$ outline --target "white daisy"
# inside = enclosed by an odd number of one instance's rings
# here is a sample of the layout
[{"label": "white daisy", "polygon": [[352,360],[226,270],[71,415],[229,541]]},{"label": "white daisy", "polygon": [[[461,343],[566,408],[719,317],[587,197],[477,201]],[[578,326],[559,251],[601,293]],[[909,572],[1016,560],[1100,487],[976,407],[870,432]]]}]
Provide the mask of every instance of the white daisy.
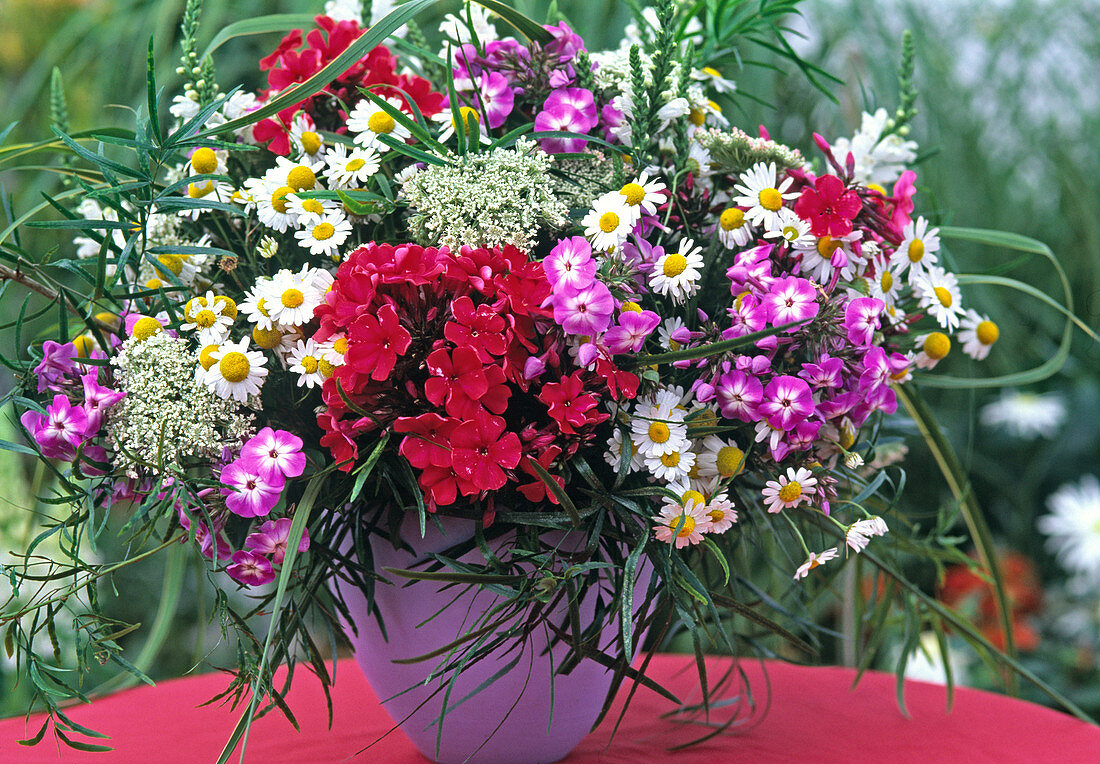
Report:
[{"label": "white daisy", "polygon": [[845,540],[846,545],[856,553],[862,552],[869,543],[872,537],[881,536],[888,532],[888,528],[882,517],[874,516],[853,523],[846,531]]},{"label": "white daisy", "polygon": [[635,221],[640,218],[642,212],[655,215],[659,204],[664,203],[665,197],[662,191],[666,190],[666,185],[658,179],[650,179],[648,171],[644,171],[634,180],[624,185],[619,192],[625,199],[627,204],[635,211]]},{"label": "white daisy", "polygon": [[722,534],[731,528],[733,524],[737,522],[738,516],[733,502],[724,494],[719,496],[712,496],[708,501],[705,508],[708,519],[704,532],[711,534]]},{"label": "white daisy", "polygon": [[659,406],[653,403],[641,402],[636,406],[631,423],[631,438],[637,451],[647,457],[664,455],[677,451],[687,451],[690,445],[687,436],[687,426],[684,420],[684,413],[679,409]]},{"label": "white daisy", "polygon": [[[474,126],[478,127],[479,142],[486,145],[491,144],[492,139],[481,126],[481,118],[476,110],[468,106],[460,106],[459,111],[466,129],[467,137],[471,134]],[[456,125],[454,116],[449,108],[445,108],[430,118],[443,128],[437,137],[438,142],[444,143],[456,135]]]},{"label": "white daisy", "polygon": [[928,221],[921,216],[915,221],[910,221],[903,229],[903,240],[891,257],[890,262],[897,274],[904,274],[908,268],[908,282],[913,285],[929,266],[935,266],[938,261],[938,252],[940,245],[939,232],[937,228],[929,228]]},{"label": "white daisy", "polygon": [[811,241],[800,239],[794,248],[802,253],[802,276],[809,277],[821,284],[829,284],[835,271],[840,270],[840,280],[851,281],[861,274],[867,264],[866,260],[856,255],[852,243],[862,237],[862,231],[857,230],[842,237],[833,237],[827,236]]},{"label": "white daisy", "polygon": [[740,183],[734,187],[741,194],[733,199],[736,205],[749,208],[745,216],[751,224],[760,225],[766,229],[774,227],[779,210],[783,207],[784,201],[798,198],[798,193],[784,193],[793,183],[793,178],[787,177],[781,184],[777,184],[775,162],[767,164],[759,163],[740,175]]},{"label": "white daisy", "polygon": [[837,558],[839,554],[838,548],[834,547],[819,553],[810,553],[806,561],[799,567],[794,575],[794,580],[799,580],[805,578],[810,571],[820,566],[826,562]]},{"label": "white daisy", "polygon": [[289,370],[299,375],[297,386],[305,386],[311,389],[324,383],[324,377],[320,370],[320,363],[325,356],[312,338],[304,341],[298,340],[294,348],[290,350],[288,360]]},{"label": "white daisy", "polygon": [[292,161],[284,156],[276,156],[276,166],[267,172],[264,177],[266,182],[277,187],[288,186],[294,191],[322,190],[323,186],[320,181],[319,174],[325,169],[325,163],[323,159],[304,156],[297,161]]},{"label": "white daisy", "polygon": [[999,327],[987,316],[983,316],[972,310],[967,310],[960,323],[960,330],[957,337],[962,344],[965,353],[976,360],[984,360],[988,355],[992,346],[999,339]]},{"label": "white daisy", "polygon": [[326,216],[340,209],[340,205],[333,200],[317,198],[305,198],[297,193],[291,193],[286,196],[288,212],[294,220],[293,226],[300,228],[315,226],[323,222]]},{"label": "white daisy", "polygon": [[295,217],[289,206],[288,194],[294,193],[294,189],[286,185],[276,186],[262,179],[249,179],[245,181],[243,193],[246,199],[255,204],[258,217],[262,225],[283,233],[295,222]]},{"label": "white daisy", "polygon": [[672,316],[665,319],[658,328],[658,339],[662,348],[669,350],[677,350],[681,348],[681,343],[673,338],[676,333],[685,327],[685,323],[683,319],[677,316]]},{"label": "white daisy", "polygon": [[291,125],[289,137],[295,154],[307,158],[311,161],[322,159],[326,154],[326,145],[323,137],[318,131],[311,118],[304,113],[300,113],[294,119]]},{"label": "white daisy", "polygon": [[228,152],[207,147],[200,147],[193,151],[188,162],[187,175],[223,175],[227,173],[226,163]]},{"label": "white daisy", "polygon": [[221,303],[216,301],[209,305],[201,304],[194,300],[187,304],[194,307],[189,311],[185,311],[186,322],[181,324],[180,329],[186,331],[198,331],[197,337],[200,347],[219,344],[225,340],[233,323],[232,317],[224,314],[225,303]]},{"label": "white daisy", "polygon": [[915,348],[920,348],[914,358],[914,364],[920,369],[932,369],[944,358],[949,354],[951,347],[951,340],[944,332],[932,332],[915,338]]},{"label": "white daisy", "polygon": [[597,250],[612,251],[619,247],[631,232],[634,221],[634,212],[622,194],[617,191],[613,191],[604,194],[593,201],[593,209],[580,221],[585,230],[585,234]]},{"label": "white daisy", "polygon": [[704,529],[709,521],[705,508],[705,503],[699,495],[700,500],[690,499],[684,504],[667,500],[655,520],[654,536],[660,541],[672,544],[677,548],[702,543]]},{"label": "white daisy", "polygon": [[350,150],[342,144],[337,144],[326,155],[327,172],[326,176],[334,188],[357,188],[366,183],[380,168],[380,157],[374,146],[354,147]]},{"label": "white daisy", "polygon": [[352,232],[352,225],[340,211],[330,211],[322,221],[314,225],[295,232],[295,237],[303,248],[308,248],[312,255],[326,255],[337,258],[339,249],[346,241]]},{"label": "white daisy", "polygon": [[[233,190],[232,186],[224,181],[208,180],[201,180],[188,183],[183,192],[186,197],[193,200],[202,200],[226,203],[232,201]],[[200,214],[212,208],[201,207],[179,210],[179,216],[188,218],[192,220],[197,220]]]},{"label": "white daisy", "polygon": [[333,365],[338,366],[344,364],[348,346],[347,338],[343,335],[339,335],[331,338],[328,342],[316,344],[319,353]]},{"label": "white daisy", "polygon": [[889,264],[877,263],[878,273],[873,277],[867,279],[869,290],[869,296],[880,300],[885,304],[887,317],[893,321],[898,317],[897,311],[890,311],[896,307],[902,283],[900,276]]},{"label": "white daisy", "polygon": [[675,450],[662,455],[651,455],[645,456],[645,467],[658,479],[672,482],[683,479],[688,477],[690,471],[696,462],[696,454],[689,450]]},{"label": "white daisy", "polygon": [[1024,393],[1011,390],[1006,392],[997,400],[984,406],[981,412],[981,421],[984,426],[1002,427],[1015,437],[1030,439],[1038,437],[1053,438],[1063,426],[1067,413],[1063,399],[1058,394],[1044,394]]},{"label": "white daisy", "polygon": [[303,272],[295,273],[285,269],[278,272],[273,279],[268,292],[270,299],[265,305],[273,321],[284,326],[298,326],[309,322],[313,317],[313,311],[321,302],[321,295],[313,286],[307,274]]},{"label": "white daisy", "polygon": [[810,224],[796,215],[793,210],[784,207],[780,210],[774,227],[765,231],[764,238],[782,238],[792,247],[798,250],[804,250],[816,247],[817,239],[811,232]]},{"label": "white daisy", "polygon": [[720,242],[728,249],[746,246],[752,239],[753,232],[751,224],[747,221],[744,211],[737,207],[729,206],[721,213],[718,220],[716,231]]},{"label": "white daisy", "polygon": [[743,471],[745,454],[734,442],[715,435],[709,435],[704,438],[698,450],[699,456],[697,463],[699,478],[705,478],[718,477],[724,480],[735,477]]},{"label": "white daisy", "polygon": [[[406,141],[411,135],[410,131],[399,123],[381,107],[369,99],[364,98],[348,114],[347,125],[349,131],[356,134],[354,139],[355,143],[364,146],[375,146],[380,152],[388,151],[389,147],[379,141],[379,136],[387,135],[398,141]],[[388,104],[399,110],[404,110],[401,101],[393,97],[385,99]]]},{"label": "white daisy", "polygon": [[736,91],[736,85],[733,80],[725,78],[717,69],[708,66],[692,72],[692,78],[703,82],[713,88],[716,93],[732,93]]},{"label": "white daisy", "polygon": [[228,342],[220,345],[218,349],[209,353],[209,357],[214,363],[204,372],[203,383],[220,397],[226,399],[232,398],[242,403],[246,402],[249,396],[258,394],[268,371],[264,366],[266,362],[263,352],[248,350],[249,338],[243,338],[236,343]]},{"label": "white daisy", "polygon": [[701,248],[695,247],[693,239],[680,239],[678,252],[663,254],[655,264],[649,279],[649,285],[653,291],[659,294],[671,296],[675,302],[680,303],[694,294],[697,289],[703,263]]},{"label": "white daisy", "polygon": [[1095,582],[1100,573],[1100,483],[1094,475],[1086,475],[1076,484],[1065,484],[1046,500],[1050,513],[1037,519],[1038,530],[1048,537],[1047,548],[1055,554],[1060,564],[1071,572]]},{"label": "white daisy", "polygon": [[271,278],[261,277],[247,294],[245,300],[240,303],[239,308],[249,321],[261,329],[268,330],[273,329],[274,323],[268,303],[273,302],[271,294]]},{"label": "white daisy", "polygon": [[930,266],[925,273],[919,276],[914,284],[914,290],[920,306],[936,319],[940,326],[951,332],[958,328],[960,319],[964,312],[961,302],[961,293],[955,275],[937,266]]},{"label": "white daisy", "polygon": [[798,505],[816,492],[817,481],[809,469],[801,468],[788,468],[785,476],[781,475],[777,480],[767,481],[761,494],[768,505],[767,512],[776,513],[785,508],[791,508]]}]

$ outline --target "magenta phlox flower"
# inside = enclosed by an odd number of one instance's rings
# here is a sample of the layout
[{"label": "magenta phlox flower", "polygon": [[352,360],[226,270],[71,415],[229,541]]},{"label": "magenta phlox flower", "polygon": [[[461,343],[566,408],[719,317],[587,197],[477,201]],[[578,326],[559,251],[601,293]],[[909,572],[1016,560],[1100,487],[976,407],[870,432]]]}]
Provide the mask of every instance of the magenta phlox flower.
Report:
[{"label": "magenta phlox flower", "polygon": [[71,460],[74,456],[77,447],[87,439],[88,427],[88,416],[82,407],[72,406],[67,396],[59,393],[55,395],[53,401],[46,409],[46,414],[41,414],[34,411],[26,411],[21,417],[21,423],[29,431],[44,457]]},{"label": "magenta phlox flower", "polygon": [[862,397],[858,391],[852,390],[846,390],[830,398],[823,400],[817,404],[817,411],[822,418],[829,420],[846,415],[859,403]]},{"label": "magenta phlox flower", "polygon": [[580,51],[586,50],[583,39],[563,21],[556,26],[543,25],[544,29],[551,33],[554,39],[543,47],[547,53],[557,54],[560,63],[565,64],[572,61]]},{"label": "magenta phlox flower", "polygon": [[[763,297],[762,304],[766,308],[768,321],[774,326],[795,322],[803,322],[811,320],[818,314],[820,307],[816,299],[816,291],[811,282],[806,279],[794,276],[777,279],[772,283],[769,292]],[[791,327],[788,332],[792,331],[797,327]]]},{"label": "magenta phlox flower", "polygon": [[285,430],[274,430],[270,427],[265,427],[247,441],[241,450],[240,460],[248,467],[271,479],[279,475],[285,478],[298,477],[303,473],[307,457],[302,452],[303,442],[301,438]]},{"label": "magenta phlox flower", "polygon": [[286,482],[282,473],[264,474],[260,472],[259,465],[247,464],[240,459],[228,464],[221,470],[220,480],[225,487],[221,491],[226,498],[226,506],[233,513],[243,517],[255,517],[266,516],[278,502]]},{"label": "magenta phlox flower", "polygon": [[542,375],[546,369],[546,364],[544,360],[536,356],[532,356],[527,358],[524,364],[524,379],[528,381],[535,379]]},{"label": "magenta phlox flower", "polygon": [[[551,93],[544,102],[543,109],[535,116],[534,127],[536,132],[561,131],[585,134],[589,132],[597,123],[597,112],[592,92],[582,88],[559,88]],[[583,151],[587,142],[579,138],[544,138],[539,142],[546,153],[575,153]]]},{"label": "magenta phlox flower", "polygon": [[89,435],[96,433],[101,427],[105,410],[125,398],[125,392],[111,389],[98,384],[96,370],[94,369],[81,377],[84,393],[84,402],[83,407],[88,417],[87,431]]},{"label": "magenta phlox flower", "polygon": [[871,344],[875,331],[880,327],[880,317],[885,306],[884,302],[875,298],[861,297],[850,301],[845,310],[844,327],[847,331],[847,335],[850,342],[858,346],[866,346]]},{"label": "magenta phlox flower", "polygon": [[68,381],[74,370],[74,360],[77,356],[77,351],[74,343],[70,342],[62,344],[51,340],[46,340],[43,345],[43,360],[35,367],[34,372],[38,378],[38,392],[43,392],[48,389],[58,392]]},{"label": "magenta phlox flower", "polygon": [[870,391],[877,391],[877,388],[887,383],[892,371],[885,352],[881,347],[872,347],[862,356],[861,363],[863,370],[859,379],[859,392],[864,393]]},{"label": "magenta phlox flower", "polygon": [[604,139],[610,142],[616,141],[617,137],[615,131],[622,126],[624,119],[624,115],[622,111],[609,103],[603,106],[600,113],[601,119],[603,126],[603,135]]},{"label": "magenta phlox flower", "polygon": [[640,352],[646,340],[658,326],[661,320],[659,315],[653,311],[645,310],[640,312],[630,311],[622,312],[619,317],[618,325],[608,330],[603,337],[603,341],[610,352],[614,354],[632,352]]},{"label": "magenta phlox flower", "polygon": [[483,107],[486,123],[489,127],[494,129],[503,125],[513,110],[515,93],[507,78],[499,72],[483,72],[480,77],[479,84],[480,101]]},{"label": "magenta phlox flower", "polygon": [[758,355],[754,356],[740,355],[735,358],[734,364],[735,368],[755,376],[762,376],[768,373],[771,369],[771,358],[766,355]]},{"label": "magenta phlox flower", "polygon": [[772,459],[777,462],[781,462],[792,450],[787,438],[789,434],[781,428],[774,427],[766,420],[762,420],[756,423],[754,441],[759,442],[766,442]]},{"label": "magenta phlox flower", "polygon": [[771,379],[764,389],[764,398],[759,407],[760,413],[764,415],[772,427],[788,431],[815,412],[815,408],[809,384],[797,377],[782,374]]},{"label": "magenta phlox flower", "polygon": [[554,320],[569,334],[587,336],[595,336],[605,331],[610,324],[615,307],[615,301],[607,286],[600,281],[594,280],[589,286],[578,290],[566,289],[554,295],[553,302]]},{"label": "magenta phlox flower", "polygon": [[[266,520],[260,527],[258,531],[248,535],[245,541],[245,549],[264,555],[271,555],[271,561],[275,564],[283,564],[292,524],[291,518],[281,518],[277,520]],[[304,552],[309,549],[310,541],[307,530],[303,529],[303,534],[298,546],[298,552]]]},{"label": "magenta phlox flower", "polygon": [[759,379],[740,370],[726,371],[720,376],[715,386],[715,396],[722,414],[726,418],[752,422],[759,418],[758,407],[763,398],[763,386]]},{"label": "magenta phlox flower", "polygon": [[[899,234],[911,220],[911,214],[915,207],[912,198],[916,192],[915,181],[917,176],[913,170],[906,170],[901,175],[892,190],[892,198],[894,202],[893,213],[891,217],[891,223],[896,229],[895,233]],[[896,237],[900,240],[902,236]]]},{"label": "magenta phlox flower", "polygon": [[768,310],[757,295],[749,293],[744,295],[734,302],[733,306],[728,309],[728,314],[731,320],[731,325],[722,332],[723,339],[732,339],[763,330],[767,324]]},{"label": "magenta phlox flower", "polygon": [[597,268],[597,263],[592,257],[591,245],[585,237],[575,236],[559,241],[542,262],[547,279],[556,290],[566,288],[583,289],[593,282]]},{"label": "magenta phlox flower", "polygon": [[226,569],[227,573],[235,580],[247,586],[259,586],[273,581],[275,577],[271,562],[264,556],[248,551],[241,550],[234,553],[232,557],[232,563]]},{"label": "magenta phlox flower", "polygon": [[726,274],[731,283],[731,294],[737,296],[749,289],[759,286],[767,289],[773,279],[771,256],[774,245],[767,244],[737,253],[734,259],[734,264],[727,269]]},{"label": "magenta phlox flower", "polygon": [[833,357],[824,352],[818,359],[818,363],[802,363],[802,370],[797,374],[814,388],[837,388],[841,386],[844,364],[842,359]]},{"label": "magenta phlox flower", "polygon": [[814,417],[803,421],[798,424],[791,430],[787,433],[786,442],[790,449],[796,451],[803,451],[811,449],[817,441],[818,435],[824,423]]}]

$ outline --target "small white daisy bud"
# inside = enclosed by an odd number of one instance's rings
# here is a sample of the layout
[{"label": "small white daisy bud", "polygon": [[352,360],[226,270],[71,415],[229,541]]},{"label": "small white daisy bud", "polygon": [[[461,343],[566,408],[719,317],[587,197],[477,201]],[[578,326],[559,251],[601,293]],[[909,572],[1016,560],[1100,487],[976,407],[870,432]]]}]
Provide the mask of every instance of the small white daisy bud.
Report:
[{"label": "small white daisy bud", "polygon": [[844,462],[847,468],[852,469],[856,469],[864,464],[864,460],[860,454],[851,451],[850,453],[846,454]]}]

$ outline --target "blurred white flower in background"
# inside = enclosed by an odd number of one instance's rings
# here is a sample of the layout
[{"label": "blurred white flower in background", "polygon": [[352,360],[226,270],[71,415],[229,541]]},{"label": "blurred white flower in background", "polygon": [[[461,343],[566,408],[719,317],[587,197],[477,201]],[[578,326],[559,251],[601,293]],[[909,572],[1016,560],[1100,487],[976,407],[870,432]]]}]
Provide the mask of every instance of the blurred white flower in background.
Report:
[{"label": "blurred white flower in background", "polygon": [[948,640],[947,665],[941,651],[939,641],[934,631],[926,631],[921,634],[919,648],[906,664],[904,677],[908,680],[914,680],[943,685],[947,685],[947,672],[946,665],[950,666],[953,684],[957,686],[967,686],[970,660],[965,653],[952,649]]},{"label": "blurred white flower in background", "polygon": [[1034,394],[1008,390],[999,399],[984,406],[981,411],[980,418],[982,424],[989,427],[1002,427],[1013,436],[1024,439],[1032,439],[1038,437],[1053,438],[1063,425],[1066,417],[1066,408],[1062,397],[1056,394]]},{"label": "blurred white flower in background", "polygon": [[1047,547],[1067,571],[1077,576],[1080,583],[1093,587],[1097,586],[1100,573],[1100,483],[1094,475],[1085,475],[1079,483],[1063,485],[1046,500],[1050,513],[1039,518],[1037,522],[1038,531],[1048,536]]}]

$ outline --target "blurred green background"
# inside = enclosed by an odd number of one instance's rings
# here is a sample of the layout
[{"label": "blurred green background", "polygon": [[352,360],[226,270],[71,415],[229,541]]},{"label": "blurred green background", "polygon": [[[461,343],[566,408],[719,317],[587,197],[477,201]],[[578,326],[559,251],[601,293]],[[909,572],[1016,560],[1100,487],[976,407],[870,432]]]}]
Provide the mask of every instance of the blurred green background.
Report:
[{"label": "blurred green background", "polygon": [[[740,93],[727,117],[750,132],[763,123],[774,137],[813,155],[810,135],[849,136],[858,128],[861,111],[896,106],[896,73],[902,29],[913,30],[917,51],[916,84],[921,93],[911,137],[921,144],[918,208],[945,224],[1009,230],[1050,244],[1069,276],[1078,315],[1094,329],[1100,322],[1100,83],[1094,67],[1100,56],[1100,5],[1093,2],[902,0],[806,0],[790,22],[792,43],[802,56],[843,79],[830,102],[787,63],[759,47],[738,52],[746,66],[722,72],[737,81]],[[1059,630],[1066,610],[1089,607],[1096,626],[1098,593],[1065,592],[1065,576],[1046,550],[1034,524],[1050,493],[1068,481],[1100,472],[1100,350],[1078,334],[1070,361],[1059,374],[1028,391],[1048,394],[1061,402],[1067,415],[1050,437],[1022,438],[978,421],[982,409],[1003,394],[999,390],[928,391],[927,395],[969,470],[999,543],[1034,562],[1047,605],[1029,617],[1041,639],[1024,660],[1093,713],[1100,709],[1100,676],[1097,672],[1098,628],[1067,641]],[[131,112],[144,98],[145,51],[151,37],[158,55],[158,79],[168,98],[178,91],[178,25],[184,0],[0,0],[0,127],[19,122],[8,143],[48,137],[49,83],[54,65],[61,71],[72,129],[130,124]],[[1055,351],[1064,319],[1035,300],[1011,291],[968,289],[968,304],[994,316],[1002,336],[987,363],[971,365],[958,351],[940,368],[959,376],[994,376],[1036,366]],[[194,585],[185,586],[172,635],[149,672],[156,678],[177,675],[208,659],[207,667],[232,660],[218,649],[219,634],[200,628],[211,597],[199,570],[186,570]],[[34,533],[35,479],[32,466],[0,450],[0,560]],[[582,33],[590,50],[616,46],[631,15],[628,3],[607,0],[558,0],[555,7]],[[989,271],[1011,266],[1008,274],[1061,298],[1057,277],[1039,258],[1018,264],[1014,253],[959,245],[952,250],[958,272]],[[113,582],[120,595],[112,607],[119,618],[148,623],[157,604],[166,559],[156,559]],[[263,84],[256,62],[276,45],[278,34],[232,40],[216,54],[218,80],[225,90],[239,83],[252,90]],[[320,12],[324,3],[301,0],[205,0],[200,43],[231,21],[264,14]],[[930,458],[914,437],[905,465],[910,477],[904,502],[918,518],[949,498]],[[0,173],[0,186],[17,216],[57,182],[49,173]],[[0,653],[0,717],[26,710],[10,664]],[[532,18],[546,19],[549,3],[531,0],[514,3]],[[58,240],[41,232],[24,239],[24,245],[46,249]],[[12,320],[19,301],[4,298],[0,320]],[[449,6],[421,22],[429,33]],[[145,638],[141,633],[128,638],[136,655]],[[993,684],[993,678],[974,671],[971,682]],[[92,687],[110,677],[105,669],[91,677]]]}]

